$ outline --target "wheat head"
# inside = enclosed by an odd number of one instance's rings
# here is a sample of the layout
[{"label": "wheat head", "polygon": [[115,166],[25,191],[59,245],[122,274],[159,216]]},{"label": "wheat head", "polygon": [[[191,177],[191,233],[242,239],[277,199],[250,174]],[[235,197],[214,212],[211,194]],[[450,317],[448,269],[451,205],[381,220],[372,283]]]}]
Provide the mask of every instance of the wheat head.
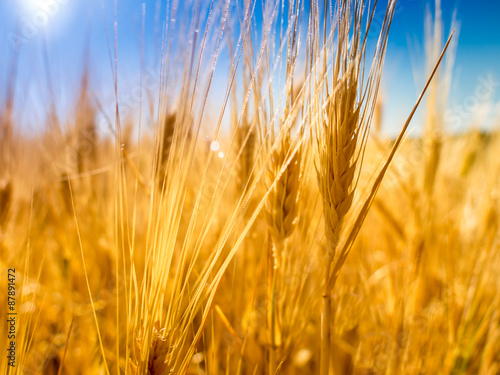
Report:
[{"label": "wheat head", "polygon": [[279,249],[284,241],[292,234],[295,228],[298,216],[297,203],[299,196],[301,177],[301,170],[300,165],[301,155],[300,148],[292,155],[293,150],[291,136],[287,131],[279,141],[279,146],[272,150],[270,158],[270,164],[268,168],[266,177],[269,190],[265,208],[265,216],[268,228],[273,244],[273,248],[274,268],[279,267],[281,255]]},{"label": "wheat head", "polygon": [[342,81],[336,94],[330,98],[324,124],[324,132],[323,145],[319,149],[319,165],[317,165],[317,172],[319,188],[323,199],[323,206],[325,221],[325,230],[327,239],[329,256],[333,259],[335,248],[338,242],[342,222],[352,205],[354,190],[353,186],[357,161],[356,154],[359,132],[359,108],[356,103],[357,79]]}]

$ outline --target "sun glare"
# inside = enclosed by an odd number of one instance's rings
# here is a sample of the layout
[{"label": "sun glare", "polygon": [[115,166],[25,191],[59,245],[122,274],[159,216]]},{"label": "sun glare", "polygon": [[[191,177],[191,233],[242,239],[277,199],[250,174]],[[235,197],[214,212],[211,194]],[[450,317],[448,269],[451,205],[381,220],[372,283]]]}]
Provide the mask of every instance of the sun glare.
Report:
[{"label": "sun glare", "polygon": [[34,12],[44,13],[49,16],[53,15],[59,11],[61,7],[67,4],[71,0],[23,0],[19,3],[21,3],[24,10],[29,12],[36,13]]},{"label": "sun glare", "polygon": [[22,0],[20,2],[21,24],[21,33],[20,38],[16,41],[25,44],[30,40],[34,38],[42,32],[46,35],[53,33],[57,28],[58,30],[66,18],[65,13],[67,16],[68,5],[73,0]]},{"label": "sun glare", "polygon": [[44,5],[49,2],[48,1],[40,0],[23,0],[22,3],[23,6],[26,10],[31,11],[39,10],[43,9]]}]

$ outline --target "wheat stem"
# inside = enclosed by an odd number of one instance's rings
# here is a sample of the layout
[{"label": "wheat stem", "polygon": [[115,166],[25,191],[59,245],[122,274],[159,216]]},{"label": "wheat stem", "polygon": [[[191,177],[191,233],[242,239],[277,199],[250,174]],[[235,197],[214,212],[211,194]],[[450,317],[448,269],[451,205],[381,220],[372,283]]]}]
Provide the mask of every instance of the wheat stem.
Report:
[{"label": "wheat stem", "polygon": [[321,344],[320,367],[320,375],[326,375],[329,373],[330,357],[330,344],[331,340],[330,336],[331,316],[331,295],[328,289],[328,281],[330,273],[331,263],[332,262],[328,262],[326,267],[325,278],[325,287],[323,293],[322,305],[321,324]]}]

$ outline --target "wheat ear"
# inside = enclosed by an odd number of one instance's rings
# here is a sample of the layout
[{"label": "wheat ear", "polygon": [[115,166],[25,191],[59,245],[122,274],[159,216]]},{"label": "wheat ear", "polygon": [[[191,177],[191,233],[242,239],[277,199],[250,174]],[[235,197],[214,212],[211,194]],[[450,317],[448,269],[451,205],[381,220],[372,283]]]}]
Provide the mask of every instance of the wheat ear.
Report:
[{"label": "wheat ear", "polygon": [[297,202],[299,195],[301,180],[301,155],[300,148],[293,148],[289,129],[282,129],[281,138],[276,143],[275,147],[270,152],[270,160],[266,178],[266,187],[269,193],[267,198],[264,212],[269,233],[268,254],[268,293],[267,297],[269,302],[268,315],[268,322],[270,349],[269,356],[269,373],[275,373],[277,366],[276,353],[281,344],[281,338],[278,315],[276,308],[277,304],[275,298],[277,272],[280,266],[282,253],[286,239],[291,236],[295,228],[298,216]]},{"label": "wheat ear", "polygon": [[252,181],[252,170],[254,165],[255,159],[256,137],[251,124],[245,122],[245,123],[236,128],[236,150],[238,150],[236,169],[236,187],[238,192],[245,192]]},{"label": "wheat ear", "polygon": [[274,268],[278,268],[281,261],[281,255],[278,248],[282,246],[283,242],[293,233],[298,216],[297,203],[299,192],[301,178],[300,173],[300,165],[301,153],[299,149],[291,156],[292,148],[291,135],[288,133],[282,136],[279,147],[272,151],[270,164],[267,175],[267,183],[270,189],[265,209],[265,216],[268,227],[273,243],[273,248]]},{"label": "wheat ear", "polygon": [[319,148],[320,158],[320,164],[317,168],[318,182],[323,201],[323,206],[325,221],[325,229],[328,247],[328,254],[330,259],[334,258],[342,223],[352,204],[354,191],[353,185],[355,174],[357,158],[355,156],[358,141],[359,131],[358,123],[359,119],[359,108],[356,104],[357,82],[355,78],[349,81],[342,82],[337,92],[329,102],[325,124],[325,147]]}]

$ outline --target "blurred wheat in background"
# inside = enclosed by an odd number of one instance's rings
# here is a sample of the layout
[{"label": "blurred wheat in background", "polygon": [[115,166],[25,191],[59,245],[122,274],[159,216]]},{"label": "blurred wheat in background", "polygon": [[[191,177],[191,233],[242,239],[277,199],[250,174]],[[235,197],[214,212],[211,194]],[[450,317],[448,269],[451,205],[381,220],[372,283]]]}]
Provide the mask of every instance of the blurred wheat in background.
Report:
[{"label": "blurred wheat in background", "polygon": [[[14,53],[6,70],[9,74],[0,108],[0,296],[7,301],[7,268],[16,268],[16,367],[8,365],[7,324],[0,325],[0,368],[4,374],[323,374],[500,374],[500,253],[499,228],[500,138],[497,127],[485,132],[473,123],[463,134],[447,127],[447,103],[451,89],[460,25],[454,15],[445,20],[438,0],[429,7],[424,21],[423,82],[415,83],[420,96],[401,123],[396,137],[388,137],[382,126],[385,97],[379,94],[391,24],[398,12],[396,1],[263,1],[195,0],[141,5],[139,90],[132,90],[127,103],[121,100],[119,68],[120,23],[106,30],[114,98],[108,103],[97,95],[88,53],[78,87],[71,86],[75,101],[59,104],[50,88],[46,92],[45,119],[31,135],[17,126],[16,75],[19,54],[40,30],[10,38]],[[147,13],[153,11],[156,22],[155,48],[159,69],[152,69],[144,63]],[[407,130],[418,107],[421,114],[422,135],[409,136]],[[104,20],[114,19],[102,4]],[[62,3],[48,8],[56,14]],[[8,305],[1,303],[2,321]]]}]

